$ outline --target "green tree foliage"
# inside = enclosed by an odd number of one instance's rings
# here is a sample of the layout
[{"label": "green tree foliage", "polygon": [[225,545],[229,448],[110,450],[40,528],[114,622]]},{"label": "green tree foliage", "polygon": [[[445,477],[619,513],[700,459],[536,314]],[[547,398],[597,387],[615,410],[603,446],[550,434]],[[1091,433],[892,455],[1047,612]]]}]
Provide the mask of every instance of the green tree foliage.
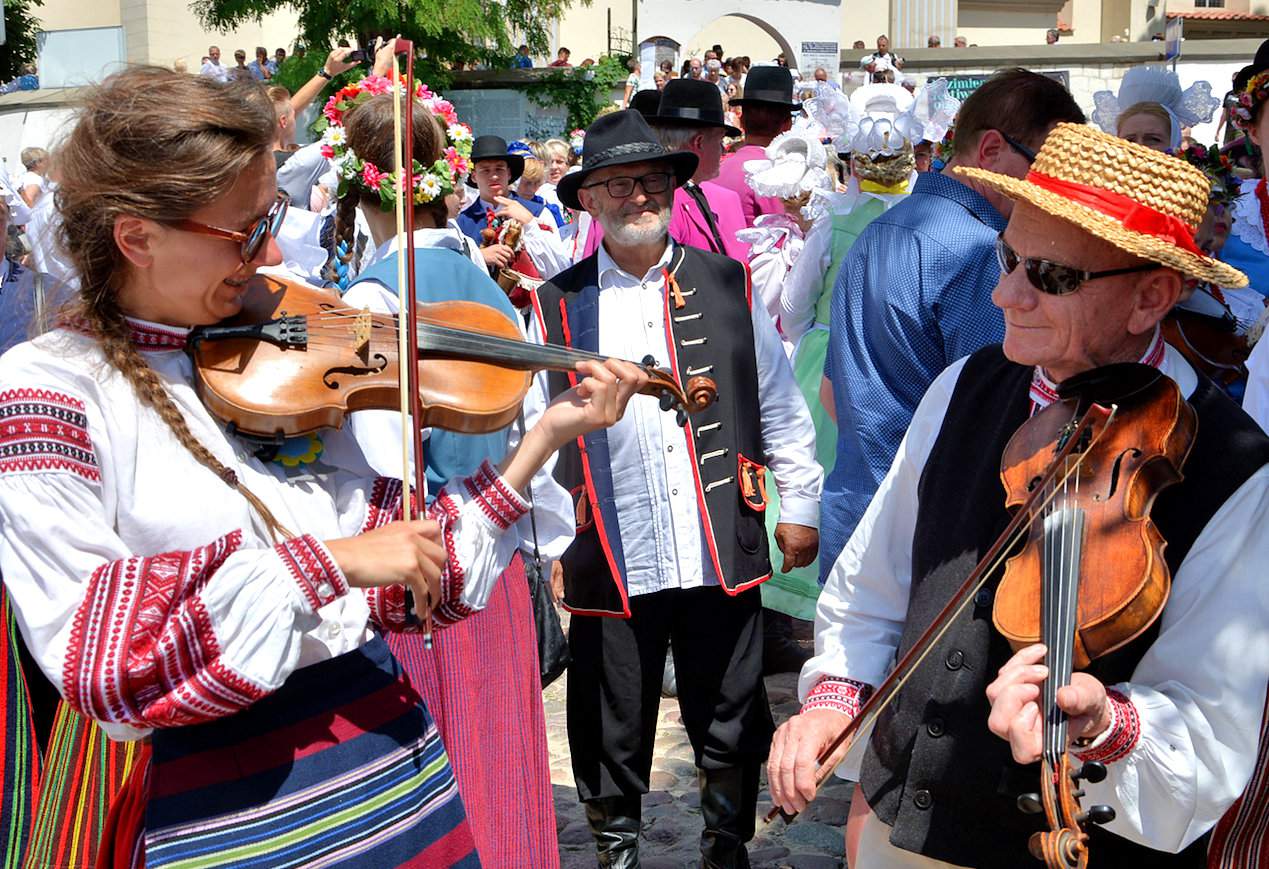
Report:
[{"label": "green tree foliage", "polygon": [[523,88],[530,100],[542,107],[564,106],[568,113],[565,129],[559,133],[566,137],[571,130],[587,128],[604,107],[611,105],[612,90],[627,77],[626,55],[603,56],[595,66],[552,69],[545,77]]},{"label": "green tree foliage", "polygon": [[23,65],[35,63],[37,55],[36,36],[39,30],[38,24],[32,13],[33,8],[43,5],[43,0],[4,0],[5,45],[0,46],[0,82],[6,82],[18,76]]},{"label": "green tree foliage", "polygon": [[[358,45],[369,46],[377,36],[389,37],[398,34],[412,41],[428,60],[418,68],[421,76],[459,60],[468,63],[484,62],[496,67],[507,66],[519,42],[527,43],[533,53],[544,54],[550,49],[549,23],[565,12],[573,0],[367,0],[194,0],[192,7],[208,28],[225,31],[248,22],[258,22],[265,14],[288,8],[298,12],[300,36],[318,52],[321,46],[334,45],[340,37],[355,38]],[[513,43],[512,33],[520,35]],[[592,0],[580,0],[587,6]]]}]

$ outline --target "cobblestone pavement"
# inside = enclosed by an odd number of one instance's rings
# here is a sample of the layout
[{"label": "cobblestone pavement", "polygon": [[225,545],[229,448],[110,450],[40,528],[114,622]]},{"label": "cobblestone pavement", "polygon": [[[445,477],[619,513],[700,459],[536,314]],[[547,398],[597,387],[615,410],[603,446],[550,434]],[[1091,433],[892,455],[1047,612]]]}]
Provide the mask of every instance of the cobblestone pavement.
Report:
[{"label": "cobblestone pavement", "polygon": [[[644,869],[683,869],[698,866],[701,823],[696,775],[691,748],[681,721],[676,699],[661,699],[650,793],[644,797],[640,845],[641,863]],[[850,786],[835,776],[810,806],[791,826],[778,820],[764,829],[759,816],[757,834],[748,847],[753,869],[836,869],[843,866],[843,830],[849,807]],[[544,692],[544,698],[562,869],[590,869],[596,865],[592,839],[576,793],[570,765],[565,716],[565,675]],[[777,726],[798,709],[795,674],[783,674],[766,678],[768,694]],[[764,783],[759,799],[759,814],[771,807]]]}]

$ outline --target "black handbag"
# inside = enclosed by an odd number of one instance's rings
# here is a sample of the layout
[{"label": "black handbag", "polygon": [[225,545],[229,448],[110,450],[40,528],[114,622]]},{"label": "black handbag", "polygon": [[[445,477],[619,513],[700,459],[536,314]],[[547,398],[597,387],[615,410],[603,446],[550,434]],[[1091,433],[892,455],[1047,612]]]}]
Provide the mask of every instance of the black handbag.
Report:
[{"label": "black handbag", "polygon": [[[541,558],[538,547],[531,482],[528,488],[530,524],[533,538],[533,560],[525,559],[524,567],[532,605],[536,633],[541,684],[543,690],[562,675],[571,662],[571,653],[551,592],[548,579],[543,575]],[[520,425],[522,434],[525,428],[522,415]]]}]

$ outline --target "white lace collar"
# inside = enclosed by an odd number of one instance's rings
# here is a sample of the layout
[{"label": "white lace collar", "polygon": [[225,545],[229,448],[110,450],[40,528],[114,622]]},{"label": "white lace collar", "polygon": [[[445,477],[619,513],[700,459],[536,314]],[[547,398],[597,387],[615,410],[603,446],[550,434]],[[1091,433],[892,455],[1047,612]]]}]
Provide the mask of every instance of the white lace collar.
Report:
[{"label": "white lace collar", "polygon": [[1266,238],[1259,201],[1255,191],[1256,184],[1266,183],[1261,179],[1247,179],[1242,182],[1241,188],[1242,194],[1235,202],[1232,209],[1233,217],[1231,232],[1250,247],[1263,254],[1269,255],[1269,242]]}]

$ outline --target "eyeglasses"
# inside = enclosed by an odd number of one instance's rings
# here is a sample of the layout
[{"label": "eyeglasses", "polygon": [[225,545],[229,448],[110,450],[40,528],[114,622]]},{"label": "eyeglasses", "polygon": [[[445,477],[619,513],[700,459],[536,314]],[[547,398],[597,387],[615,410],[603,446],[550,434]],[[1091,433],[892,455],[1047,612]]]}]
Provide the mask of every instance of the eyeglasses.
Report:
[{"label": "eyeglasses", "polygon": [[255,259],[269,236],[276,238],[283,224],[289,204],[289,197],[284,191],[279,191],[274,202],[266,214],[258,219],[246,233],[213,226],[187,219],[170,222],[172,227],[182,231],[211,236],[237,242],[241,245],[240,256],[245,265]]},{"label": "eyeglasses", "polygon": [[1033,163],[1037,157],[1037,153],[1029,147],[1010,136],[1002,130],[996,130],[1001,136],[1011,147],[1025,158],[1029,164]]},{"label": "eyeglasses", "polygon": [[1013,273],[1021,263],[1024,267],[1026,276],[1034,288],[1048,295],[1061,296],[1073,294],[1086,282],[1102,278],[1148,271],[1162,267],[1152,262],[1130,267],[1094,272],[1086,271],[1040,258],[1023,258],[1009,246],[1001,232],[996,241],[997,260],[1003,273],[1007,275]]},{"label": "eyeglasses", "polygon": [[583,189],[591,189],[600,186],[604,186],[611,197],[618,199],[632,196],[636,182],[640,185],[646,194],[653,195],[664,192],[670,187],[673,174],[666,172],[652,172],[639,177],[619,176],[585,186]]}]

